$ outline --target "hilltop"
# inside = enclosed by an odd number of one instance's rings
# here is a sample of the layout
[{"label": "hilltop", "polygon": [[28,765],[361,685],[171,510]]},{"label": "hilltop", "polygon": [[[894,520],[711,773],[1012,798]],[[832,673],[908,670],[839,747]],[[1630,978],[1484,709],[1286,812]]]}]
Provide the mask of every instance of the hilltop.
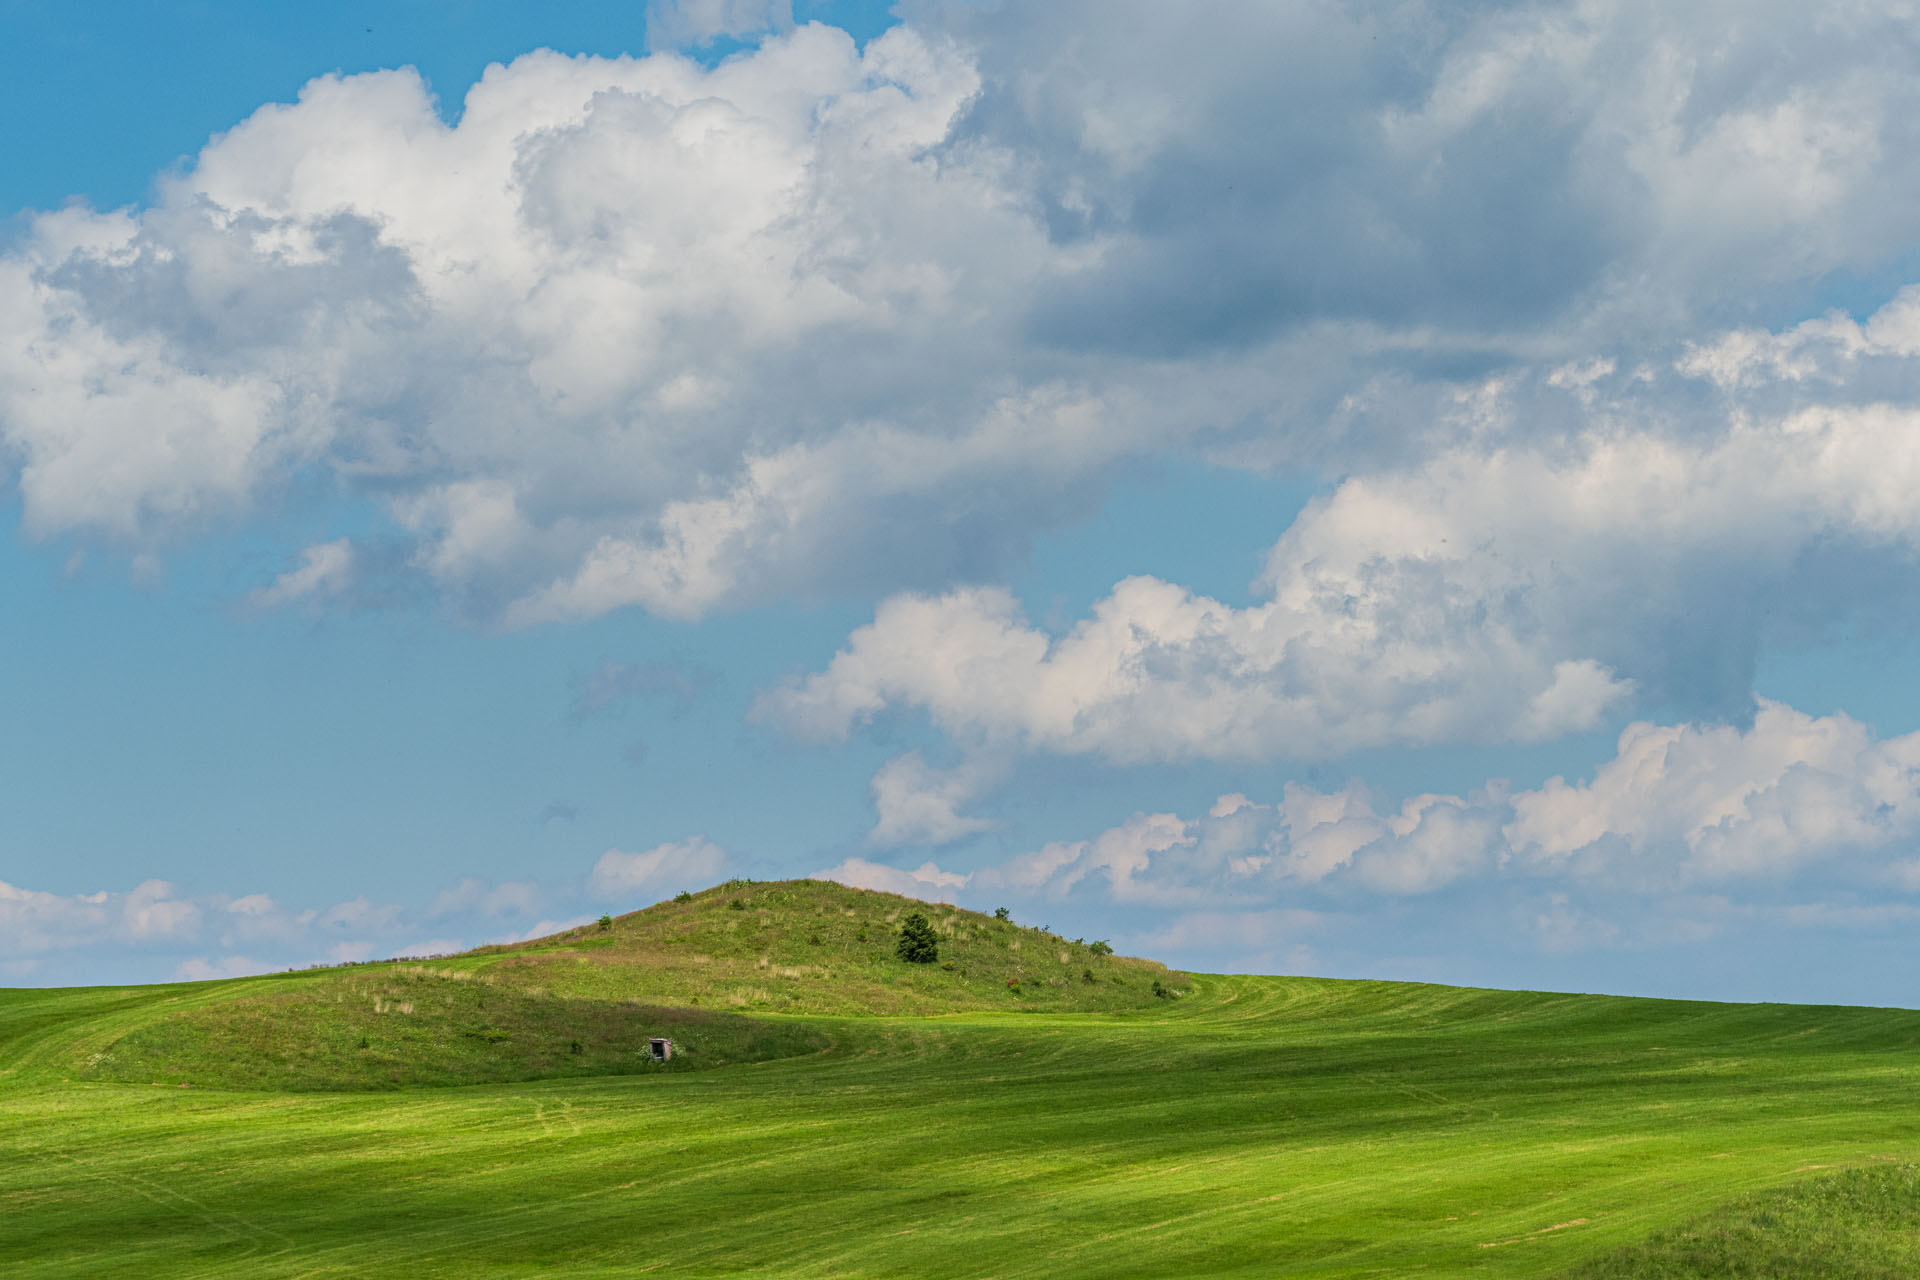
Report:
[{"label": "hilltop", "polygon": [[[80,1080],[181,1083],[298,1090],[355,1090],[689,1070],[817,1052],[849,1037],[845,1028],[783,1015],[826,1015],[839,1020],[999,1011],[1112,1012],[1157,1005],[1185,990],[1187,978],[1159,964],[980,913],[819,881],[732,882],[594,924],[522,943],[489,947],[428,962],[392,962],[183,986],[113,1037],[90,1041],[71,1071]],[[935,963],[908,963],[894,953],[900,922],[914,910],[927,916],[939,943]],[[656,1064],[641,1051],[653,1035],[675,1039],[673,1061]]]},{"label": "hilltop", "polygon": [[[1095,940],[1073,939],[958,907],[815,880],[764,882],[737,880],[612,919],[610,929],[589,925],[528,943],[474,951],[501,980],[580,997],[647,1000],[665,1004],[759,1012],[913,1016],[992,1010],[1114,1010],[1155,1004],[1155,990],[1178,991],[1186,979],[1154,961],[1116,955]],[[900,921],[914,910],[927,916],[938,938],[939,960],[930,964],[907,964],[894,954]]]}]

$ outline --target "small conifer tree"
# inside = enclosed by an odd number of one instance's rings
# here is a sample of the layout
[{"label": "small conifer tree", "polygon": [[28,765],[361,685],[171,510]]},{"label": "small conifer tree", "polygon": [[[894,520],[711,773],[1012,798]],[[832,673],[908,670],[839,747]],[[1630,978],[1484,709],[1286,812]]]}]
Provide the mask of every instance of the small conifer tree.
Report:
[{"label": "small conifer tree", "polygon": [[916,911],[908,914],[902,922],[896,950],[900,958],[912,963],[932,963],[938,960],[937,938],[930,923],[924,914]]}]

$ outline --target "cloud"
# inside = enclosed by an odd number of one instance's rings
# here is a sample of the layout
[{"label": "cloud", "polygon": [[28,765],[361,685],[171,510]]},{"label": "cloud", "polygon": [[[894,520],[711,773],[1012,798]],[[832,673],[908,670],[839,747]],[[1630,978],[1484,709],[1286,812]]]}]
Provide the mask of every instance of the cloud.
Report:
[{"label": "cloud", "polygon": [[462,913],[477,913],[494,917],[513,914],[526,915],[538,910],[545,896],[538,886],[530,882],[510,882],[495,884],[473,877],[465,877],[456,885],[438,894],[427,907],[426,916],[435,919]]},{"label": "cloud", "polygon": [[[384,904],[361,897],[324,907],[291,908],[262,893],[186,896],[166,881],[148,880],[129,891],[60,895],[0,883],[0,972],[47,982],[88,983],[154,979],[157,974],[195,981],[309,965],[461,951],[467,944],[445,931],[449,921],[463,925],[471,936],[496,935],[506,928],[514,941],[547,935],[593,918],[535,920],[535,913],[559,904],[577,909],[583,885],[543,886],[528,882],[496,883],[468,876],[433,897],[425,907]],[[634,868],[619,860],[647,855],[619,855],[601,864],[614,879]],[[718,850],[694,840],[689,864],[697,868]],[[672,860],[655,858],[656,869]]]},{"label": "cloud", "polygon": [[717,880],[727,858],[725,851],[703,837],[696,836],[682,842],[662,844],[644,852],[630,853],[611,848],[598,859],[589,877],[591,892],[601,898],[626,897],[643,891],[660,892],[669,888],[686,889],[701,888]]},{"label": "cloud", "polygon": [[1604,341],[1636,330],[1668,338],[1695,320],[1848,264],[1885,264],[1909,242],[1895,213],[1920,176],[1889,157],[1911,154],[1911,51],[1885,47],[1901,21],[1890,11],[1863,7],[1831,23],[1811,21],[1788,5],[1715,3],[1679,10],[1616,2],[1459,8],[1421,2],[1300,9],[1247,6],[1209,23],[1142,2],[941,7],[987,74],[966,128],[1031,159],[1031,185],[1056,235],[1099,246],[1083,271],[1058,281],[1035,311],[1038,330],[1056,341],[1158,354],[1259,336],[1333,315],[1392,327],[1423,321],[1434,339],[1512,339],[1531,322],[1551,340],[1580,330]]},{"label": "cloud", "polygon": [[893,703],[927,709],[935,724],[966,743],[987,742],[1071,754],[1098,754],[1117,762],[1325,757],[1371,746],[1461,740],[1539,740],[1591,727],[1625,695],[1629,685],[1592,659],[1543,655],[1511,630],[1488,625],[1472,600],[1452,602],[1433,589],[1410,601],[1392,588],[1369,601],[1304,593],[1300,599],[1240,610],[1153,577],[1123,580],[1084,620],[1056,639],[1028,624],[1009,591],[970,587],[939,597],[902,596],[886,601],[821,673],[770,692],[757,703],[757,713],[802,736],[835,739]]},{"label": "cloud", "polygon": [[1634,724],[1621,735],[1616,756],[1585,783],[1571,785],[1559,778],[1511,798],[1506,842],[1533,865],[1610,872],[1645,863],[1647,875],[1689,883],[1710,883],[1756,876],[1779,876],[1849,851],[1902,851],[1920,829],[1920,733],[1877,741],[1866,726],[1843,715],[1812,717],[1781,704],[1762,701],[1751,729]]},{"label": "cloud", "polygon": [[[1677,354],[1670,367],[1625,370],[1601,360],[1490,380],[1462,401],[1486,438],[1402,468],[1352,475],[1309,504],[1272,548],[1254,587],[1265,600],[1236,608],[1156,577],[1127,578],[1062,634],[1035,628],[1007,590],[986,586],[886,599],[823,670],[761,697],[759,713],[800,735],[834,740],[889,707],[919,708],[957,740],[1133,762],[1334,757],[1364,748],[1460,741],[1539,741],[1593,727],[1635,699],[1705,717],[1741,718],[1750,711],[1755,662],[1766,643],[1814,638],[1849,626],[1906,632],[1920,527],[1910,495],[1920,486],[1920,409],[1912,402],[1920,347],[1920,290],[1904,292],[1862,323],[1834,316],[1777,334],[1741,331]],[[1548,444],[1527,441],[1528,420],[1585,424]]]},{"label": "cloud", "polygon": [[994,765],[971,759],[956,769],[940,770],[929,767],[918,750],[888,760],[875,774],[870,785],[878,821],[868,836],[869,843],[885,846],[946,844],[994,827],[993,819],[961,816],[956,810],[998,779],[1003,770]]},{"label": "cloud", "polygon": [[344,590],[352,579],[354,553],[351,543],[345,539],[309,546],[302,553],[300,565],[282,574],[269,586],[254,591],[249,598],[256,607],[271,608],[306,599],[337,594]]},{"label": "cloud", "polygon": [[0,883],[0,955],[18,956],[107,942],[126,944],[158,944],[197,937],[204,917],[200,906],[177,896],[177,888],[165,881],[147,880],[129,892],[100,892],[83,895],[57,895]]},{"label": "cloud", "polygon": [[[1762,700],[1749,727],[1633,724],[1621,734],[1615,754],[1582,783],[1554,777],[1536,789],[1513,791],[1496,779],[1469,796],[1423,794],[1385,808],[1358,782],[1332,793],[1289,782],[1271,805],[1226,795],[1201,817],[1141,813],[1089,840],[1053,843],[974,874],[971,882],[1056,900],[1091,892],[1113,903],[1201,908],[1249,905],[1302,894],[1404,898],[1475,882],[1552,883],[1642,899],[1743,887],[1847,884],[1870,892],[1910,891],[1919,883],[1912,850],[1920,831],[1920,733],[1881,740],[1847,715],[1813,716]],[[1552,892],[1527,925],[1546,942],[1615,937],[1618,926],[1591,918]]]},{"label": "cloud", "polygon": [[791,0],[649,0],[647,7],[647,42],[650,49],[668,49],[712,43],[717,38],[754,36],[765,32],[791,29],[794,24]]},{"label": "cloud", "polygon": [[943,871],[930,860],[913,870],[905,870],[850,856],[834,867],[814,873],[811,878],[832,881],[852,887],[896,894],[925,901],[954,903],[959,892],[967,887],[973,878],[968,875]]},{"label": "cloud", "polygon": [[[1191,453],[1233,465],[1353,474],[1408,467],[1487,429],[1448,405],[1487,375],[1597,361],[1630,371],[1678,346],[1793,311],[1836,273],[1882,286],[1909,252],[1920,171],[1909,165],[1920,82],[1896,18],[1870,10],[1585,4],[1491,9],[1408,2],[1385,9],[1237,7],[1202,25],[1154,4],[925,5],[865,47],[774,0],[663,0],[648,11],[657,45],[776,32],[713,69],[672,54],[607,60],[536,52],[488,70],[449,125],[412,71],[324,77],[220,134],[143,209],[38,213],[0,260],[0,432],[32,535],[118,542],[144,564],[181,538],[228,526],[314,480],[374,510],[372,532],[315,544],[253,598],[264,604],[431,592],[473,617],[530,626],[634,607],[677,619],[778,599],[987,581],[1020,558],[1037,532],[1085,517],[1129,459]],[[1597,667],[1525,669],[1540,731],[1575,720],[1606,689]],[[1520,438],[1566,437],[1566,419],[1514,425]]]}]

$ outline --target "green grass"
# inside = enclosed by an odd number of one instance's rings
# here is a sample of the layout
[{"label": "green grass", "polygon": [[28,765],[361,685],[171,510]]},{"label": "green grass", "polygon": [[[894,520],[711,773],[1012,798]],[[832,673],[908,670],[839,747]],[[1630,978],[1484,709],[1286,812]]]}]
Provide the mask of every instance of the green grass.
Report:
[{"label": "green grass", "polygon": [[1869,1280],[1909,1280],[1920,1273],[1920,1167],[1905,1164],[1810,1178],[1775,1191],[1744,1197],[1712,1213],[1570,1270],[1566,1280],[1803,1280],[1808,1277],[1839,1276]]},{"label": "green grass", "polygon": [[[856,941],[810,943],[816,890],[803,887],[745,934],[726,929],[727,896],[621,922],[597,965],[594,934],[441,962],[148,988],[0,992],[0,1273],[9,1277],[694,1275],[869,1276],[1771,1276],[1811,1279],[1914,1274],[1914,1161],[1920,1154],[1920,1015],[1908,1011],[1672,1002],[1308,979],[1168,975],[1189,994],[1166,1000],[1037,967],[1024,934],[985,934],[965,978],[895,971]],[[659,986],[603,987],[653,948],[712,957],[679,967],[704,1017],[786,946],[845,946],[825,977],[777,979],[821,1012],[722,1014],[740,1038],[680,1071],[635,1069],[621,1045],[669,1014]],[[454,1055],[415,1079],[489,1079],[505,1053],[512,1071],[555,1078],[432,1089],[359,1068],[358,1025],[399,1036],[388,1053],[409,1064]],[[936,1016],[852,1016],[852,990],[960,1011]],[[600,1055],[521,1051],[574,1035],[583,1018],[612,1027]],[[406,1014],[374,1009],[413,987],[444,994]],[[484,997],[500,1041],[465,1037]],[[1017,955],[1025,967],[1016,997],[993,966]],[[287,1039],[350,1044],[300,1058]],[[166,1062],[190,1074],[139,1076]],[[898,900],[857,904],[884,916]]]}]

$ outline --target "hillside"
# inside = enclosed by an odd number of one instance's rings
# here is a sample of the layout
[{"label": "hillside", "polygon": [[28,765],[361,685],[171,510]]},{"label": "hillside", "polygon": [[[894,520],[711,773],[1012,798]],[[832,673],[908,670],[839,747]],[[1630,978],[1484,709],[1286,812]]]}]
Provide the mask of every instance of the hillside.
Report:
[{"label": "hillside", "polygon": [[[1185,988],[1187,978],[1151,961],[1101,953],[1101,948],[982,914],[818,881],[735,882],[566,933],[423,963],[394,962],[179,988],[139,1023],[96,1045],[67,1066],[73,1079],[291,1090],[352,1090],[684,1071],[818,1052],[859,1033],[825,1024],[756,1015],[911,1016],[987,1011],[1117,1011],[1157,1005]],[[939,960],[910,964],[894,954],[900,921],[913,910],[926,914],[938,938]],[[652,1036],[672,1037],[676,1055],[661,1065],[642,1052]]]},{"label": "hillside", "polygon": [[[1100,1278],[1160,1275],[1223,1277],[1781,1277],[1840,1280],[1914,1275],[1920,1151],[1920,1014],[1899,1010],[1712,1004],[1330,980],[1193,975],[1185,997],[1107,1011],[987,1010],[924,1019],[726,1012],[619,1001],[618,1037],[670,1016],[697,1047],[710,1017],[740,1033],[732,1064],[433,1088],[210,1087],[206,1076],[77,1074],[96,1053],[123,1059],[136,1037],[199,1024],[188,1013],[298,996],[297,1020],[263,1034],[270,1047],[309,1033],[322,991],[339,996],[338,1017],[374,1018],[369,1050],[454,1079],[571,1032],[565,1025],[515,1021],[522,998],[544,1019],[590,1008],[483,974],[539,972],[508,960],[560,955],[583,939],[564,939],[428,965],[373,966],[216,983],[0,993],[0,1274],[14,1277],[401,1277],[721,1275]],[[507,1038],[420,1039],[424,1010],[376,1012],[367,984],[389,981],[458,990],[457,1027],[484,1014]],[[624,946],[656,928],[725,929],[684,902],[635,924]],[[218,1031],[194,1053],[248,1056]]]},{"label": "hillside", "polygon": [[[0,992],[0,1273],[13,1277],[402,1277],[721,1275],[1112,1278],[1151,1274],[1220,1277],[1781,1277],[1840,1280],[1913,1275],[1920,1188],[1920,1014],[1897,1010],[1706,1004],[1368,982],[1194,975],[1187,996],[1114,1012],[972,1012],[933,1018],[719,1015],[826,1041],[817,1051],[795,1042],[730,1066],[391,1091],[220,1090],[197,1078],[78,1079],[73,1067],[187,1011],[378,977],[458,985],[493,1016],[510,984],[367,968],[170,987]],[[460,960],[475,965],[542,953],[534,947]]]}]

